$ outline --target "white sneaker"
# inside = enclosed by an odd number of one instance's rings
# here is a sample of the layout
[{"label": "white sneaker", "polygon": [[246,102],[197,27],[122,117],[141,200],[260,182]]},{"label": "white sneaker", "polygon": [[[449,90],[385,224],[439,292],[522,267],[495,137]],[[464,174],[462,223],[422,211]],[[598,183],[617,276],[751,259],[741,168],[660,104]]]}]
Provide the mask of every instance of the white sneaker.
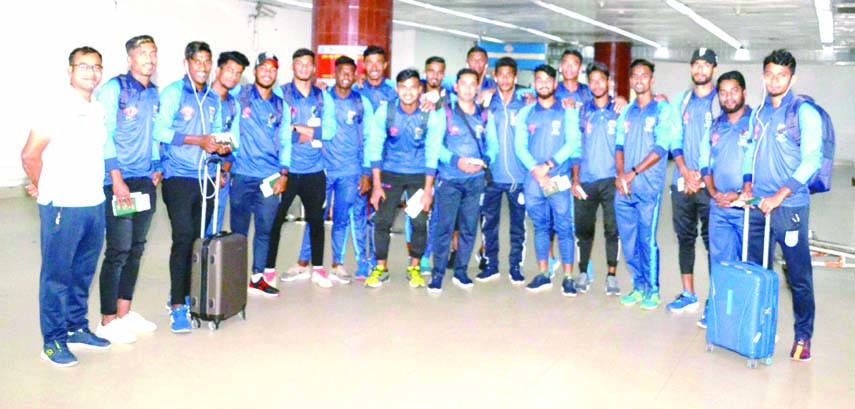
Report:
[{"label": "white sneaker", "polygon": [[311,277],[311,272],[309,266],[303,266],[296,264],[287,270],[287,272],[282,274],[280,278],[281,282],[288,282],[307,279]]},{"label": "white sneaker", "polygon": [[312,282],[316,284],[322,288],[332,288],[333,284],[328,275],[326,271],[322,267],[317,269],[313,269],[311,276]]},{"label": "white sneaker", "polygon": [[337,281],[342,284],[348,284],[352,281],[352,277],[349,272],[345,269],[343,265],[339,265],[331,269],[333,273],[329,274],[329,278],[334,281]]},{"label": "white sneaker", "polygon": [[99,323],[95,333],[98,337],[104,338],[115,344],[130,344],[136,342],[137,338],[133,331],[126,326],[122,319],[115,318],[106,325],[102,325]]},{"label": "white sneaker", "polygon": [[122,321],[125,327],[136,333],[151,333],[157,330],[157,325],[141,316],[140,314],[133,311],[129,311],[125,316],[121,318]]}]

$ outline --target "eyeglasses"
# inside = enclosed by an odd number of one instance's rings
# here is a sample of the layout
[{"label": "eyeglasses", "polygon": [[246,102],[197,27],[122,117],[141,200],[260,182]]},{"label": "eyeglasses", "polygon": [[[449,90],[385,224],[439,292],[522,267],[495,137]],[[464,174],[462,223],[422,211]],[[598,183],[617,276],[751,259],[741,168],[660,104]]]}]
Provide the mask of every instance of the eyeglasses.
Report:
[{"label": "eyeglasses", "polygon": [[91,65],[84,63],[79,63],[81,64],[71,65],[74,67],[79,70],[84,71],[88,71],[99,72],[99,73],[103,71],[103,66],[99,64]]}]

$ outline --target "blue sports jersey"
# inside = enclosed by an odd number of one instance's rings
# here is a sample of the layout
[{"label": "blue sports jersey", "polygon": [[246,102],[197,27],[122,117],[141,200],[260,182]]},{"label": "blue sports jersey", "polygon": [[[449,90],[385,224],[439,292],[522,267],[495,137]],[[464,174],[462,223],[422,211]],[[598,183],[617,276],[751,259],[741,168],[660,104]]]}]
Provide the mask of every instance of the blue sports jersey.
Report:
[{"label": "blue sports jersey", "polygon": [[566,109],[562,108],[560,101],[556,100],[552,107],[546,108],[539,103],[526,106],[519,112],[515,129],[515,153],[522,163],[526,170],[530,170],[535,166],[551,160],[556,166],[548,172],[551,177],[559,175],[569,175],[572,164],[577,164],[581,154],[580,135],[578,121],[578,114],[575,109]]},{"label": "blue sports jersey", "polygon": [[728,122],[727,113],[722,113],[716,120],[701,142],[699,161],[702,176],[712,175],[716,191],[723,192],[737,192],[742,189],[743,181],[743,165],[746,154],[753,142],[749,128],[749,123],[752,112],[751,108],[747,106],[743,116],[735,123]]},{"label": "blue sports jersey", "polygon": [[[692,170],[700,170],[699,158],[701,153],[701,141],[707,133],[712,125],[713,119],[712,109],[717,97],[717,89],[714,88],[709,94],[703,97],[698,97],[692,89],[681,94],[680,102],[673,105],[674,111],[674,117],[678,119],[679,128],[675,128],[675,136],[673,146],[670,148],[674,157],[682,156],[686,167]],[[672,178],[672,185],[677,187],[677,182],[681,175],[678,169],[675,165]],[[682,102],[688,95],[688,99],[685,110],[682,107]]]},{"label": "blue sports jersey", "polygon": [[[480,158],[490,167],[495,161],[498,149],[496,139],[495,120],[488,111],[483,116],[481,109],[476,105],[476,111],[472,114],[466,114],[456,105],[444,107],[446,118],[446,127],[440,151],[438,168],[440,177],[444,179],[463,179],[484,176],[483,170],[473,174],[466,173],[458,168],[458,162],[461,157]],[[486,122],[483,120],[486,115]]]},{"label": "blue sports jersey", "polygon": [[371,105],[375,110],[391,101],[393,101],[397,98],[396,83],[389,79],[385,79],[377,86],[373,86],[367,80],[363,82],[363,87],[360,89],[356,84],[351,88],[355,91],[357,91],[371,102]]},{"label": "blue sports jersey", "polygon": [[582,106],[579,119],[581,131],[581,157],[579,173],[579,182],[584,183],[589,183],[616,176],[615,157],[615,142],[617,131],[617,120],[619,115],[614,109],[614,102],[610,99],[607,105],[601,109],[592,100]]},{"label": "blue sports jersey", "polygon": [[575,109],[580,109],[582,105],[592,101],[594,98],[592,93],[587,85],[582,83],[577,83],[578,85],[575,91],[569,91],[562,81],[557,87],[555,91],[555,98],[560,101],[567,98],[573,98],[576,104]]},{"label": "blue sports jersey", "polygon": [[347,97],[341,98],[334,92],[329,92],[334,102],[337,125],[337,130],[334,138],[325,144],[324,153],[325,169],[328,176],[338,177],[370,172],[370,165],[365,159],[364,148],[371,134],[374,122],[372,105],[368,98],[356,91],[351,91]]},{"label": "blue sports jersey", "polygon": [[280,167],[296,174],[305,174],[323,171],[323,141],[331,140],[334,136],[336,131],[335,109],[331,97],[325,92],[312,85],[308,96],[304,96],[292,82],[274,90],[290,108],[290,124],[314,127],[313,141],[299,143],[300,136],[299,132],[291,132],[291,138],[279,148],[289,150],[280,157]]},{"label": "blue sports jersey", "polygon": [[233,152],[235,159],[231,171],[236,174],[257,178],[265,178],[280,171],[280,141],[284,138],[290,138],[290,109],[279,96],[273,94],[267,99],[262,98],[255,85],[248,85],[236,89],[235,104],[240,113],[234,117],[232,124],[232,130],[237,140]]},{"label": "blue sports jersey", "polygon": [[515,92],[511,100],[506,102],[502,100],[501,96],[498,92],[491,100],[488,108],[494,120],[498,150],[496,160],[491,167],[492,178],[495,183],[508,184],[521,184],[525,179],[526,171],[514,151],[515,124],[520,110],[527,105],[519,93]]},{"label": "blue sports jersey", "polygon": [[221,106],[220,97],[207,86],[200,90],[195,89],[186,75],[183,79],[172,83],[161,93],[159,112],[156,118],[154,136],[155,140],[163,144],[162,161],[165,170],[163,178],[179,177],[200,178],[200,166],[208,154],[197,145],[184,144],[184,138],[188,135],[207,135],[222,131]]},{"label": "blue sports jersey", "polygon": [[98,99],[105,111],[105,126],[107,133],[104,152],[105,166],[105,185],[112,185],[112,179],[108,173],[114,169],[120,169],[123,178],[142,177],[150,177],[155,170],[162,170],[159,152],[159,143],[155,142],[153,136],[156,116],[160,102],[158,88],[152,82],[146,88],[128,73],[116,76],[99,89]]},{"label": "blue sports jersey", "polygon": [[[372,132],[372,136],[366,148],[366,154],[373,170],[379,168],[385,171],[404,174],[423,174],[435,176],[440,148],[445,130],[445,114],[442,108],[427,114],[417,109],[409,115],[403,111],[399,102],[395,99],[393,108],[387,108],[387,104],[376,109],[374,117],[375,124]],[[396,109],[394,121],[387,130],[387,109]]]},{"label": "blue sports jersey", "polygon": [[633,193],[652,195],[659,195],[664,187],[667,162],[666,153],[672,144],[676,118],[673,117],[673,110],[667,102],[653,99],[643,108],[638,106],[637,99],[624,108],[617,122],[616,149],[624,152],[624,168],[622,172],[628,172],[647,157],[649,153],[654,152],[661,157],[659,161],[633,179],[631,189]]},{"label": "blue sports jersey", "polygon": [[751,127],[756,143],[752,146],[757,150],[747,155],[746,169],[753,169],[753,192],[756,197],[767,197],[773,195],[783,186],[789,187],[793,193],[782,202],[783,207],[800,207],[809,205],[809,191],[806,183],[821,166],[822,122],[819,113],[808,104],[801,104],[798,113],[798,124],[802,140],[798,145],[790,135],[793,131],[787,129],[785,122],[786,112],[793,97],[792,92],[788,90],[779,107],[774,108],[768,95],[763,103],[754,113],[751,118]]}]

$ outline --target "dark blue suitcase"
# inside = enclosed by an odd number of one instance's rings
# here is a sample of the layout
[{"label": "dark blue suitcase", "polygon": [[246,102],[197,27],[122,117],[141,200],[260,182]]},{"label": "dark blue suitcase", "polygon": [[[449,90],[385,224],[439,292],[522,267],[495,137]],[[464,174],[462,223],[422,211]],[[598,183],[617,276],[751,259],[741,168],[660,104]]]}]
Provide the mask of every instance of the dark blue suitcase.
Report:
[{"label": "dark blue suitcase", "polygon": [[[741,261],[728,261],[712,265],[706,335],[707,350],[711,351],[717,346],[733,351],[748,358],[747,364],[748,368],[756,368],[758,360],[762,360],[766,365],[771,365],[774,352],[778,310],[778,291],[779,279],[777,274],[771,270],[753,263]],[[768,260],[769,220],[767,215],[766,226],[764,260]],[[743,234],[743,260],[747,259],[747,234]],[[746,211],[744,232],[748,231],[748,211]]]}]

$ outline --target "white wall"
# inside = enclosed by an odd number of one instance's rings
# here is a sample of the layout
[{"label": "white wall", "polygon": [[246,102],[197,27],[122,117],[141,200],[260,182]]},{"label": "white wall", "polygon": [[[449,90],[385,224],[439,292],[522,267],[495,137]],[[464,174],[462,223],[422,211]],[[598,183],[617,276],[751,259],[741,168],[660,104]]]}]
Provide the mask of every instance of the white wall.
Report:
[{"label": "white wall", "polygon": [[[831,115],[837,138],[835,161],[848,164],[855,162],[855,101],[852,97],[852,91],[855,87],[855,66],[810,65],[797,65],[796,72],[798,79],[792,90],[797,93],[810,95]],[[688,63],[660,62],[655,61],[655,80],[654,91],[667,94],[673,99],[681,92],[691,86],[691,80]],[[762,64],[758,62],[738,64],[723,64],[718,67],[716,76],[732,70],[738,70],[745,76],[748,95],[746,100],[750,106],[755,107],[759,105],[763,97]]]},{"label": "white wall", "polygon": [[[51,91],[68,84],[65,70],[68,52],[79,45],[91,45],[104,54],[104,81],[126,70],[125,40],[135,35],[145,33],[155,37],[159,47],[159,65],[154,81],[163,87],[183,76],[183,49],[188,41],[201,40],[210,43],[215,54],[228,50],[240,50],[252,60],[259,51],[268,50],[278,53],[284,69],[280,70],[280,82],[289,81],[292,76],[288,65],[291,53],[299,47],[308,47],[311,42],[311,12],[304,10],[275,8],[276,17],[259,17],[254,26],[250,17],[255,11],[253,3],[239,0],[42,0],[8,2],[0,16],[0,35],[4,40],[5,61],[0,66],[6,96],[2,100],[5,148],[0,153],[0,186],[20,185],[24,178],[19,156],[30,126],[41,117],[51,114]],[[838,134],[838,159],[855,162],[855,117],[850,93],[855,87],[855,67],[815,66],[799,66],[797,91],[813,95],[833,116]],[[474,43],[471,39],[427,31],[400,28],[393,31],[391,71],[393,76],[402,68],[413,67],[423,70],[424,59],[432,55],[441,55],[447,60],[447,75],[453,75],[464,65],[465,53]],[[689,85],[688,64],[657,63],[657,90],[673,95]],[[759,64],[721,66],[719,72],[737,67],[747,76],[751,104],[757,104],[761,90]],[[248,70],[243,78],[245,82],[253,80]]]}]

